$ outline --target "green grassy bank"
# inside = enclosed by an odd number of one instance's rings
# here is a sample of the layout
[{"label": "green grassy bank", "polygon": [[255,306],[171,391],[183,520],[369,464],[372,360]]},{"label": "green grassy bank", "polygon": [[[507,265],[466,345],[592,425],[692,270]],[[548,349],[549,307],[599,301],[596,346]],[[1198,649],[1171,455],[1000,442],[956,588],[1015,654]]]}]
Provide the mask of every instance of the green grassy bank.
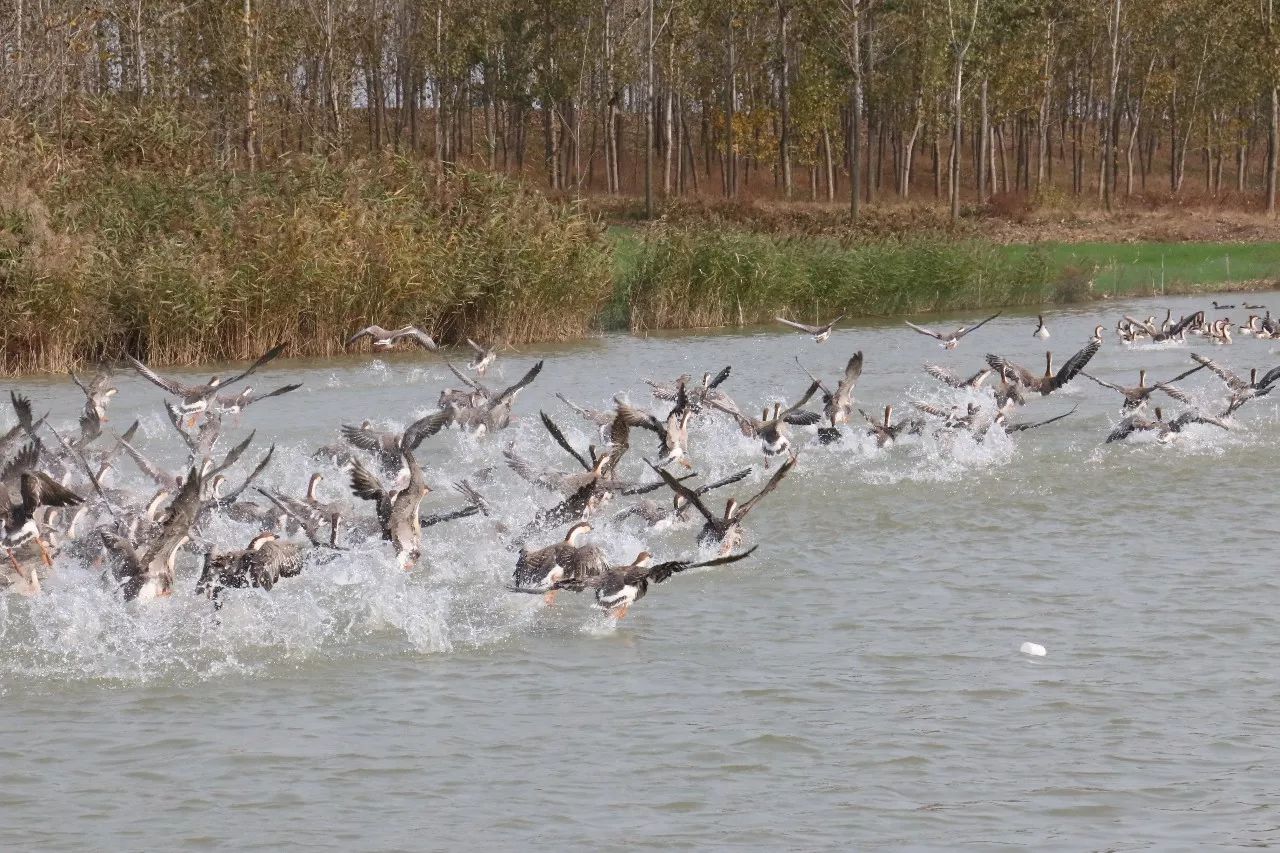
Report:
[{"label": "green grassy bank", "polygon": [[777,237],[728,231],[710,231],[681,225],[639,231],[614,228],[617,289],[607,317],[612,324],[636,330],[762,322],[783,310],[805,317],[848,315],[885,315],[973,308],[1059,304],[1115,297],[1268,287],[1280,280],[1280,244],[1160,243],[1003,245],[975,238],[908,237],[856,242],[817,237]]}]

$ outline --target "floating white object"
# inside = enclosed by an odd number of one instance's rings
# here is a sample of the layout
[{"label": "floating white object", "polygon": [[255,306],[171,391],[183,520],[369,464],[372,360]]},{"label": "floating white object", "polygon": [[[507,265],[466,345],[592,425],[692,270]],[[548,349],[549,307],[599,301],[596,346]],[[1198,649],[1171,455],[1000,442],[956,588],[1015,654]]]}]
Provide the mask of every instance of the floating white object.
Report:
[{"label": "floating white object", "polygon": [[1024,642],[1020,647],[1020,651],[1024,654],[1032,656],[1045,656],[1047,653],[1045,647],[1039,644],[1028,642]]}]

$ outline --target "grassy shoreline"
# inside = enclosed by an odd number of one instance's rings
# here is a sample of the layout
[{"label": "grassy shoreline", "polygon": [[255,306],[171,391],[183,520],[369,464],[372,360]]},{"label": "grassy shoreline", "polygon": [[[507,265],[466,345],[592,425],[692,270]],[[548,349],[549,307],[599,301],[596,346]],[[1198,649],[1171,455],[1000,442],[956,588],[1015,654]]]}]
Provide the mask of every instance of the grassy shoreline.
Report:
[{"label": "grassy shoreline", "polygon": [[61,371],[128,353],[161,365],[249,359],[283,338],[293,356],[325,356],[341,351],[343,338],[366,323],[422,325],[447,343],[469,336],[515,344],[578,339],[602,329],[639,331],[743,325],[767,321],[775,314],[872,316],[1080,302],[1126,295],[1233,290],[1273,286],[1280,277],[1280,243],[1002,243],[971,231],[891,230],[879,235],[763,231],[685,217],[640,227],[606,227],[584,205],[550,200],[538,190],[491,175],[443,172],[396,157],[340,164],[310,158],[254,175],[187,169],[21,150],[0,171],[0,374]]}]

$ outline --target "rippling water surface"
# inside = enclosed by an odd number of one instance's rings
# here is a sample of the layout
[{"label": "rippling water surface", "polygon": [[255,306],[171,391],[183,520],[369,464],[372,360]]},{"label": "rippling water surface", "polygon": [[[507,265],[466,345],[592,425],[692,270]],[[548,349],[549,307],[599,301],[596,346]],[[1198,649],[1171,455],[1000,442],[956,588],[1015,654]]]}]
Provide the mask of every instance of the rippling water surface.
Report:
[{"label": "rippling water surface", "polygon": [[[823,449],[799,428],[800,464],[748,520],[753,560],[674,577],[615,624],[570,594],[548,609],[540,599],[503,592],[514,561],[488,521],[473,519],[430,529],[422,565],[400,573],[380,542],[359,548],[267,593],[231,591],[219,623],[192,594],[193,566],[183,565],[175,598],[156,606],[124,605],[101,587],[96,570],[62,558],[40,598],[0,597],[0,848],[279,850],[284,844],[355,850],[697,847],[793,849],[999,844],[1077,848],[1280,844],[1277,499],[1278,397],[1246,405],[1229,433],[1199,426],[1170,446],[1149,441],[1103,446],[1121,398],[1084,380],[1019,412],[1023,420],[1080,409],[1054,426],[978,444],[966,438],[910,439],[882,452],[863,436]],[[501,378],[512,381],[537,357],[547,366],[516,404],[523,420],[509,432],[479,440],[450,431],[422,445],[435,510],[458,503],[447,484],[488,464],[501,467],[486,493],[506,522],[520,524],[553,498],[532,491],[500,465],[503,446],[569,471],[573,461],[548,442],[535,414],[552,412],[580,446],[595,438],[552,394],[603,408],[616,392],[649,403],[642,379],[735,368],[725,388],[747,409],[798,394],[805,382],[792,357],[832,378],[856,348],[867,356],[856,399],[869,412],[915,399],[964,402],[919,371],[926,360],[973,372],[989,350],[1040,368],[1046,343],[1031,337],[1035,317],[1005,315],[948,353],[897,323],[842,328],[824,345],[782,330],[598,340],[503,354]],[[280,447],[268,482],[298,492],[315,466],[308,453],[363,417],[401,424],[432,409],[440,387],[456,384],[437,358],[396,356],[274,366],[254,381],[260,389],[302,380],[304,390],[250,409],[244,425]],[[1141,366],[1160,380],[1191,366],[1188,351],[1207,352],[1242,372],[1280,364],[1275,341],[1121,347],[1111,332],[1091,371],[1132,385]],[[757,466],[734,493],[747,497],[765,480],[756,447],[723,420],[694,426],[691,455],[706,476]],[[1057,312],[1047,317],[1059,361],[1122,313],[1181,313],[1204,302],[1174,299]],[[665,560],[695,553],[694,527],[658,533],[606,518],[591,537],[622,563],[643,546]],[[111,427],[140,411],[147,450],[176,464],[181,458],[152,387],[122,374]],[[70,429],[79,402],[64,384],[17,384]],[[252,530],[221,520],[210,537],[242,548]],[[1207,404],[1222,386],[1202,371],[1184,384]],[[330,465],[321,497],[346,500],[344,476]],[[1043,659],[1018,653],[1024,640],[1046,646]],[[633,434],[635,449],[651,455],[651,434]],[[119,485],[143,485],[127,462]],[[640,473],[639,451],[624,468]]]}]

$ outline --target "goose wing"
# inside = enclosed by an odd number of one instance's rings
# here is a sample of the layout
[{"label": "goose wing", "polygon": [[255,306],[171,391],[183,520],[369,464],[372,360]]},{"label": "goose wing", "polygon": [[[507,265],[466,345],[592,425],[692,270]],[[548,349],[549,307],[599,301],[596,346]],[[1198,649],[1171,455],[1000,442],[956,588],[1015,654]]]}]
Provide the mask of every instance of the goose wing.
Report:
[{"label": "goose wing", "polygon": [[1050,418],[1041,421],[1025,423],[1004,424],[1004,428],[1006,432],[1018,432],[1041,427],[1065,418],[1075,413],[1078,407],[1077,406],[1066,412]]},{"label": "goose wing", "polygon": [[956,388],[963,388],[966,381],[952,371],[942,366],[931,364],[925,364],[923,368],[925,372],[947,385]]},{"label": "goose wing", "polygon": [[366,336],[379,339],[385,339],[389,337],[390,333],[379,325],[374,324],[366,327],[356,332],[346,340],[344,347],[348,348],[358,341]]},{"label": "goose wing", "polygon": [[1052,390],[1060,389],[1072,380],[1101,348],[1101,344],[1096,341],[1090,341],[1087,345],[1067,360],[1053,377],[1051,383]]},{"label": "goose wing", "polygon": [[556,443],[576,460],[583,469],[590,471],[592,467],[582,455],[574,449],[558,426],[544,411],[540,411],[540,418],[542,423]]},{"label": "goose wing", "polygon": [[121,443],[126,452],[141,471],[159,485],[170,487],[174,479],[173,475],[161,470],[130,443],[122,438]]},{"label": "goose wing", "polygon": [[488,350],[467,336],[463,339],[478,356],[485,356],[488,352]]},{"label": "goose wing", "polygon": [[1087,372],[1081,370],[1080,375],[1081,375],[1104,387],[1108,388],[1127,395],[1126,389],[1120,386],[1098,378]]},{"label": "goose wing", "polygon": [[491,408],[500,404],[534,381],[543,367],[543,361],[539,360],[522,378],[512,385],[505,389],[496,396],[491,404]]},{"label": "goose wing", "polygon": [[131,355],[126,355],[127,359],[141,376],[168,393],[175,396],[182,397],[194,396],[206,390],[203,386],[188,386],[159,375],[146,365]]},{"label": "goose wing", "polygon": [[234,383],[246,378],[281,355],[284,351],[286,346],[283,342],[277,344],[261,356],[246,369],[240,373],[228,379],[224,382],[220,383],[220,388]]},{"label": "goose wing", "polygon": [[267,452],[238,488],[223,496],[222,502],[224,506],[229,506],[237,501],[240,495],[247,490],[252,483],[262,474],[271,462],[276,447],[273,443]]},{"label": "goose wing", "polygon": [[450,423],[452,419],[452,413],[446,409],[429,414],[409,425],[404,431],[402,441],[404,446],[412,450],[417,448],[426,437],[434,436]]},{"label": "goose wing", "polygon": [[1280,365],[1268,371],[1258,382],[1256,386],[1259,390],[1265,391],[1269,390],[1271,385],[1278,379],[1280,379]]},{"label": "goose wing", "polygon": [[573,490],[579,487],[573,475],[568,475],[554,469],[541,467],[536,465],[525,458],[515,453],[514,448],[507,448],[502,454],[508,465],[519,477],[531,483],[553,491]]},{"label": "goose wing", "polygon": [[226,455],[221,463],[210,470],[209,475],[212,476],[226,470],[235,464],[248,448],[251,444],[256,435],[256,429],[245,439],[230,450]]},{"label": "goose wing", "polygon": [[386,434],[366,427],[343,424],[341,428],[342,435],[350,444],[360,449],[374,453],[382,453],[385,449]]},{"label": "goose wing", "polygon": [[1240,391],[1249,387],[1249,383],[1238,375],[1214,361],[1197,353],[1191,353],[1190,357],[1198,363],[1198,367],[1168,381],[1175,382],[1200,369],[1207,369],[1216,375],[1233,391]]},{"label": "goose wing", "polygon": [[381,502],[386,494],[379,480],[358,460],[353,460],[351,464],[351,490],[355,496],[364,500]]},{"label": "goose wing", "polygon": [[697,494],[702,495],[723,487],[740,481],[749,475],[753,470],[750,466],[717,481],[700,486],[693,491]]},{"label": "goose wing", "polygon": [[686,486],[671,474],[663,469],[646,460],[648,464],[674,492],[683,497],[703,515],[706,520],[714,524],[720,521],[702,502],[698,493]]},{"label": "goose wing", "polygon": [[807,333],[813,335],[819,334],[823,331],[823,327],[816,326],[812,326],[794,321],[779,316],[774,319],[788,326]]},{"label": "goose wing", "polygon": [[20,492],[24,508],[32,512],[39,506],[62,507],[79,505],[84,500],[78,495],[43,473],[36,471],[28,471],[21,474],[20,481]]},{"label": "goose wing", "polygon": [[1029,388],[1035,387],[1039,381],[1039,377],[1026,368],[1009,361],[1002,356],[988,353],[985,359],[991,368],[1002,375],[1008,373],[1014,376],[1019,384]]},{"label": "goose wing", "polygon": [[963,326],[956,330],[953,336],[957,339],[975,331],[991,321],[999,317],[1002,312],[998,312],[984,319],[975,325],[967,327]]},{"label": "goose wing", "polygon": [[794,466],[797,460],[797,456],[791,455],[779,468],[761,490],[738,509],[735,520],[741,522],[762,498],[777,488],[778,485]]},{"label": "goose wing", "polygon": [[922,334],[938,340],[944,340],[944,336],[936,331],[923,327],[917,325],[908,321],[904,321],[909,327]]},{"label": "goose wing", "polygon": [[754,546],[743,552],[698,562],[684,560],[668,561],[653,565],[647,568],[636,567],[627,571],[624,575],[624,581],[633,584],[642,579],[647,579],[656,584],[664,582],[674,574],[696,568],[725,565],[737,562],[750,556],[757,550],[758,546]]},{"label": "goose wing", "polygon": [[439,349],[438,344],[427,334],[415,326],[408,326],[391,334],[390,338],[393,343],[399,340],[408,339],[425,350],[433,352]]},{"label": "goose wing", "polygon": [[844,400],[850,395],[863,370],[863,353],[857,350],[847,362],[843,376],[837,386],[835,397],[839,400]]},{"label": "goose wing", "polygon": [[731,371],[731,365],[725,367],[711,379],[707,386],[707,390],[715,389],[729,378]]},{"label": "goose wing", "polygon": [[1150,429],[1150,422],[1136,415],[1132,415],[1122,420],[1112,429],[1104,443],[1111,443],[1125,439],[1130,435],[1136,431]]},{"label": "goose wing", "polygon": [[621,418],[630,427],[640,427],[661,434],[664,428],[663,423],[650,413],[642,411],[615,397],[617,417]]},{"label": "goose wing", "polygon": [[472,389],[480,392],[491,398],[492,392],[480,382],[464,374],[460,371],[450,362],[446,361],[446,365],[456,378]]}]

